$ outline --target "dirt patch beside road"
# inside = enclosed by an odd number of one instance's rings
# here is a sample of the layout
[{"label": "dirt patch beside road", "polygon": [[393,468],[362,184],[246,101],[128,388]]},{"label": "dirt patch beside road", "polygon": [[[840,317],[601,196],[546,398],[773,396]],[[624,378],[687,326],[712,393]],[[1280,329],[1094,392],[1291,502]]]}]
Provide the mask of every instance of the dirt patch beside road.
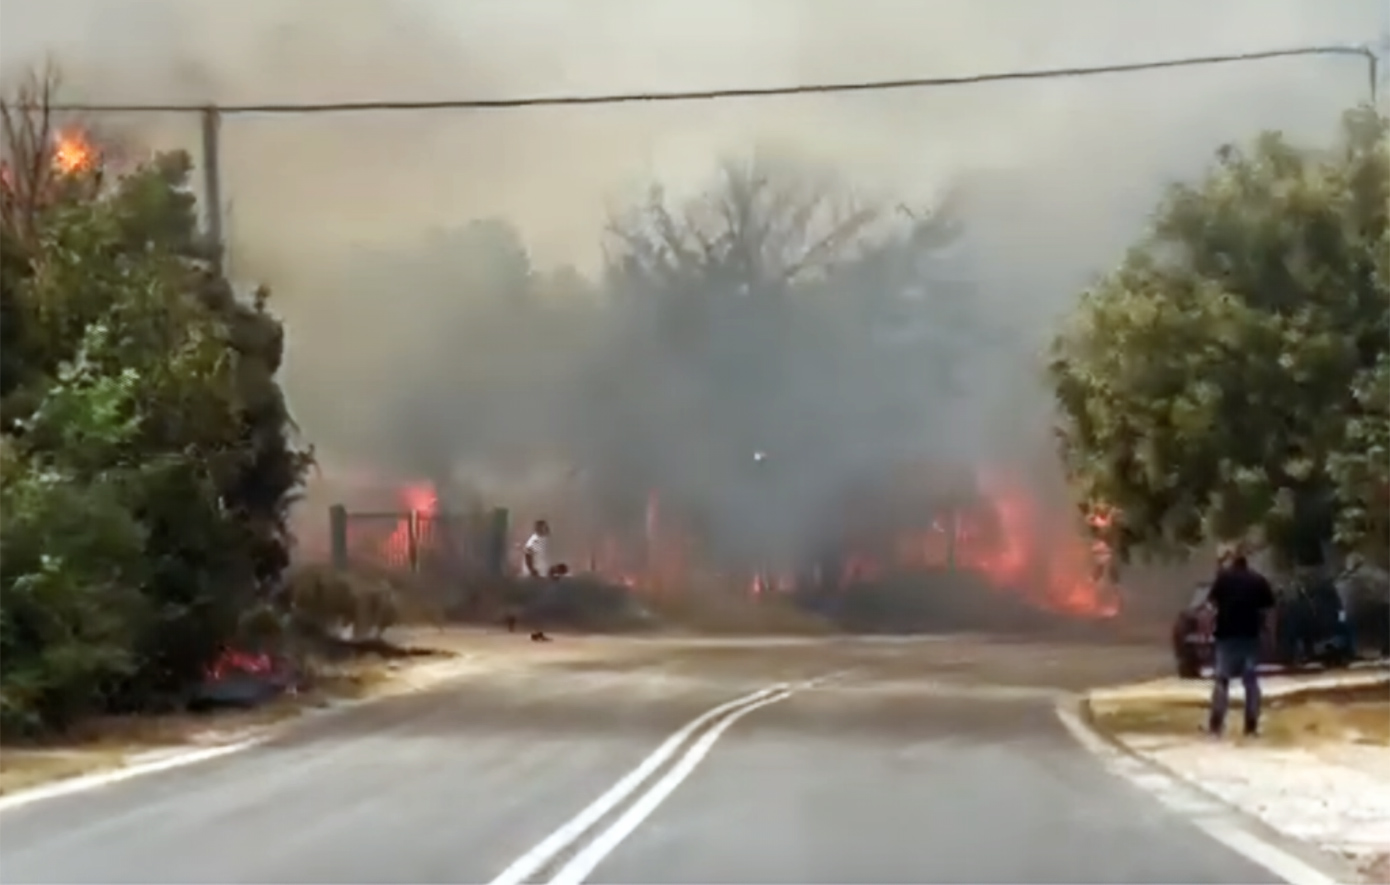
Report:
[{"label": "dirt patch beside road", "polygon": [[[1332,741],[1347,741],[1390,746],[1390,683],[1330,689],[1288,697],[1272,696],[1263,706],[1261,742],[1283,744],[1305,744]],[[1117,701],[1092,705],[1090,712],[1093,723],[1104,731],[1114,734],[1191,734],[1206,722],[1208,700],[1193,697],[1161,698],[1141,698],[1129,702]],[[1241,700],[1237,697],[1232,704],[1238,709]]]},{"label": "dirt patch beside road", "polygon": [[20,745],[0,745],[0,796],[55,781],[114,769],[137,762],[142,755],[178,748],[194,748],[233,743],[261,730],[300,714],[306,708],[322,702],[316,697],[285,697],[255,709],[199,714],[183,713],[149,716],[106,717],[90,720],[61,737],[39,743]]},{"label": "dirt patch beside road", "polygon": [[733,594],[727,593],[695,593],[653,597],[642,601],[658,625],[668,631],[688,632],[705,636],[824,636],[835,632],[834,626],[827,620],[800,608],[787,598],[751,598],[745,593]]}]

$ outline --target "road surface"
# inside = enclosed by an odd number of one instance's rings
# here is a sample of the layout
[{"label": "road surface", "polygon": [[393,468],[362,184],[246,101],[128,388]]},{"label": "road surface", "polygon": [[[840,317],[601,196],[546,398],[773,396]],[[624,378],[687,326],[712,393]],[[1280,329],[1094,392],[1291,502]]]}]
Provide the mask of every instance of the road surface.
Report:
[{"label": "road surface", "polygon": [[[310,720],[260,747],[213,761],[7,810],[0,817],[0,883],[572,883],[1146,882],[1239,883],[1271,881],[1271,874],[1223,846],[1128,782],[1110,774],[1060,726],[1052,708],[1059,693],[1094,683],[1152,676],[1164,663],[1150,651],[1038,645],[960,638],[903,642],[831,640],[770,646],[638,643],[612,658],[521,666],[477,677],[433,694],[412,696]],[[678,749],[631,775],[671,735],[710,709],[761,689],[761,694],[696,727]],[[623,796],[610,792],[627,777],[634,789]]]}]

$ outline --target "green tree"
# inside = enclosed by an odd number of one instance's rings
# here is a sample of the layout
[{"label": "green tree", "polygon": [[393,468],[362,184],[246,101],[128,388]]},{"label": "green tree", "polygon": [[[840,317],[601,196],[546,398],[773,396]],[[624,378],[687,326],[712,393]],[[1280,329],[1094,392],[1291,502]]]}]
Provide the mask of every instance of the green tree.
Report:
[{"label": "green tree", "polygon": [[6,162],[0,188],[0,233],[6,253],[0,276],[7,339],[0,412],[5,454],[0,610],[6,666],[0,673],[5,728],[54,727],[101,707],[141,708],[174,700],[236,633],[243,614],[271,597],[288,562],[287,512],[311,459],[294,442],[294,429],[275,377],[282,357],[283,331],[266,310],[267,292],[243,301],[215,270],[198,232],[186,153],[167,153],[125,174],[111,175],[99,165],[58,170],[50,153],[55,134],[47,109],[48,82],[3,108]]},{"label": "green tree", "polygon": [[[0,441],[0,541],[3,545],[3,597],[0,601],[0,655],[6,663],[0,685],[0,724],[9,732],[62,726],[97,707],[114,680],[131,676],[138,670],[134,646],[139,626],[150,612],[141,588],[149,573],[145,556],[146,532],[126,502],[131,473],[112,469],[139,430],[134,416],[139,378],[134,369],[106,375],[93,368],[85,349],[78,359],[62,368],[29,423],[32,434],[56,445],[42,453],[30,445],[19,451],[9,436]],[[95,324],[87,338],[99,350],[107,329]]]},{"label": "green tree", "polygon": [[1387,453],[1387,350],[1390,346],[1390,150],[1387,119],[1364,107],[1346,114],[1337,147],[1319,152],[1290,145],[1279,133],[1265,133],[1247,148],[1224,147],[1200,182],[1175,186],[1155,212],[1152,229],[1113,271],[1089,290],[1054,344],[1051,377],[1060,411],[1060,452],[1084,499],[1110,503],[1120,511],[1113,539],[1123,553],[1180,549],[1212,539],[1252,538],[1267,545],[1285,564],[1318,564],[1334,542],[1384,555]]}]

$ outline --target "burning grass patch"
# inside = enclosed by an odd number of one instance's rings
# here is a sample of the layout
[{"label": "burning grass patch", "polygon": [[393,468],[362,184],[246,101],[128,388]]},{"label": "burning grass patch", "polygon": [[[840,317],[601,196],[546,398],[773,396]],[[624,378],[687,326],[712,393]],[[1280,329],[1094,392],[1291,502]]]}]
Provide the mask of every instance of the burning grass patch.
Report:
[{"label": "burning grass patch", "polygon": [[[1383,684],[1302,692],[1292,696],[1266,699],[1261,720],[1261,742],[1285,745],[1306,745],[1333,742],[1348,742],[1390,746],[1390,688]],[[1108,701],[1088,706],[1091,723],[1104,732],[1114,735],[1193,736],[1206,723],[1207,700],[1192,697],[1163,699],[1147,698]],[[1239,699],[1232,699],[1232,720],[1239,721]]]}]

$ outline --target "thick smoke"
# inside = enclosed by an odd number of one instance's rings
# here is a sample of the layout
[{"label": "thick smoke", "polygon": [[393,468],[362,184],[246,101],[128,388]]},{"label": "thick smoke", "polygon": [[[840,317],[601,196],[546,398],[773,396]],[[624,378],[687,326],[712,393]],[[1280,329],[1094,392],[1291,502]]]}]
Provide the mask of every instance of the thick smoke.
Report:
[{"label": "thick smoke", "polygon": [[[227,119],[222,155],[233,274],[271,283],[290,330],[287,387],[307,435],[319,445],[328,479],[358,468],[385,475],[506,479],[497,493],[513,497],[536,464],[556,463],[551,479],[608,486],[659,471],[730,535],[775,532],[777,543],[794,543],[811,521],[768,515],[811,510],[831,488],[880,462],[915,453],[947,463],[1047,463],[1047,398],[1037,382],[1037,357],[1053,320],[1088,278],[1115,263],[1167,181],[1197,172],[1218,144],[1270,126],[1313,141],[1329,134],[1340,111],[1367,96],[1365,66],[1353,59],[1296,59],[1227,67],[925,91],[695,104]],[[480,97],[743,86],[956,74],[1373,40],[1382,22],[1379,0],[1170,0],[1159,5],[1092,0],[936,0],[733,0],[462,3],[445,0],[247,0],[234,4],[184,0],[0,0],[0,54],[8,76],[51,55],[63,69],[68,97],[97,101],[269,102]],[[863,311],[825,312],[814,343],[778,322],[742,336],[722,389],[699,391],[668,348],[628,346],[639,323],[615,304],[617,282],[603,271],[607,225],[659,182],[674,207],[716,182],[721,161],[746,161],[757,152],[789,158],[781,168],[829,170],[839,194],[879,206],[931,210],[946,193],[961,233],[920,276],[968,297],[968,319],[914,346],[927,354],[887,365],[836,355]],[[776,444],[739,436],[749,426],[785,427],[809,414],[836,426],[791,467]],[[97,120],[155,145],[198,148],[195,119]],[[893,286],[860,273],[839,279],[842,300]],[[630,432],[637,403],[664,403],[663,419]],[[732,370],[765,368],[772,353],[778,380],[758,385]],[[960,380],[933,378],[931,366],[948,349]],[[708,426],[709,414],[753,415],[740,428]],[[789,365],[784,354],[819,346],[825,358]],[[904,435],[919,434],[922,452],[904,451]],[[687,404],[723,396],[713,413]],[[748,474],[763,447],[769,468]],[[592,475],[575,474],[576,452]]]}]

